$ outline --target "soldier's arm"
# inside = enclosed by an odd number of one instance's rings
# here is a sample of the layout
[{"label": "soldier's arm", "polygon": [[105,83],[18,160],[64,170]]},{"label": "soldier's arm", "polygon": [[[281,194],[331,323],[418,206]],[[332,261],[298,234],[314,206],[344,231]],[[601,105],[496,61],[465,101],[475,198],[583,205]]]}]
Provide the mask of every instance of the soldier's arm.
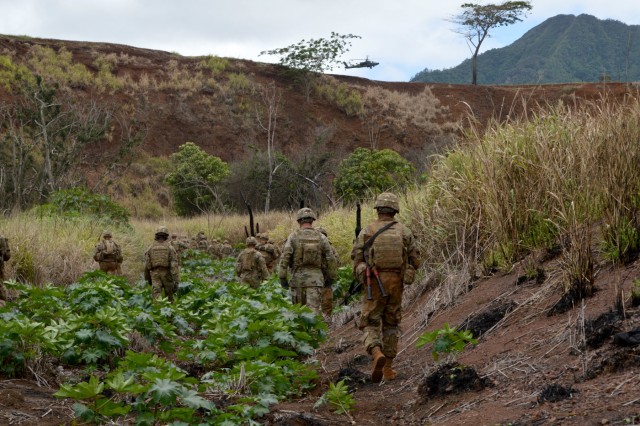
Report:
[{"label": "soldier's arm", "polygon": [[420,265],[420,254],[414,237],[410,229],[405,226],[405,233],[404,238],[405,246],[407,254],[407,263],[416,269],[418,269]]},{"label": "soldier's arm", "polygon": [[287,279],[288,269],[290,265],[291,258],[293,254],[293,247],[291,237],[289,237],[286,242],[283,251],[282,255],[279,262],[278,273],[278,277],[281,279]]},{"label": "soldier's arm", "polygon": [[323,237],[322,242],[322,247],[323,257],[326,258],[326,271],[323,271],[326,279],[331,283],[335,282],[337,275],[337,260],[334,255],[333,250],[327,238]]},{"label": "soldier's arm", "polygon": [[266,262],[263,256],[259,254],[258,255],[258,262],[260,267],[262,280],[266,280],[269,276],[269,272],[267,266],[266,267]]},{"label": "soldier's arm", "polygon": [[239,276],[241,271],[241,258],[243,253],[241,252],[236,259],[235,266],[235,271],[237,276]]}]

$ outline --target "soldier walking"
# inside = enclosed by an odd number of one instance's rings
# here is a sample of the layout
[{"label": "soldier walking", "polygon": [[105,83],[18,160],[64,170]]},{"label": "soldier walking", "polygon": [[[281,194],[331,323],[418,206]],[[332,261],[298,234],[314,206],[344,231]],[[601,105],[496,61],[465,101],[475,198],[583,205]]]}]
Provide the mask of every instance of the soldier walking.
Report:
[{"label": "soldier walking", "polygon": [[246,241],[246,248],[238,255],[235,266],[236,274],[241,282],[248,284],[255,289],[259,287],[260,283],[268,278],[270,274],[269,274],[264,257],[256,250],[257,240],[253,237],[248,237]]},{"label": "soldier walking", "polygon": [[258,243],[257,250],[265,259],[269,272],[272,273],[276,266],[277,260],[280,256],[280,252],[278,248],[274,244],[269,241],[269,237],[267,233],[259,233],[257,236]]},{"label": "soldier walking", "polygon": [[102,240],[94,247],[93,259],[99,264],[99,269],[110,275],[121,275],[121,265],[123,261],[123,258],[121,250],[119,246],[112,238],[112,233],[109,231],[104,231],[102,235]]},{"label": "soldier walking", "polygon": [[[321,305],[323,288],[331,286],[336,278],[336,261],[327,238],[312,226],[316,216],[310,208],[302,208],[297,213],[297,221],[299,225],[299,229],[290,234],[285,244],[279,263],[278,275],[282,286],[288,289],[290,284],[292,302],[307,306],[317,313],[322,314]],[[291,268],[291,281],[288,280],[288,272]]]},{"label": "soldier walking", "polygon": [[4,271],[4,263],[11,259],[11,253],[7,238],[1,235],[0,236],[0,307],[3,306],[8,299],[8,295],[5,287],[4,286],[4,280],[6,279]]},{"label": "soldier walking", "polygon": [[222,245],[220,250],[222,258],[228,257],[232,255],[233,251],[233,247],[229,244],[229,241],[225,239]]},{"label": "soldier walking", "polygon": [[394,380],[398,374],[393,370],[393,361],[397,354],[397,345],[400,333],[401,310],[403,286],[413,283],[415,271],[420,266],[419,255],[412,233],[408,227],[396,221],[394,217],[399,211],[399,199],[394,193],[382,193],[376,198],[375,207],[378,218],[363,229],[357,238],[352,253],[354,273],[365,289],[361,312],[360,328],[364,333],[363,338],[366,350],[373,357],[371,381],[378,384],[384,376],[385,380]]},{"label": "soldier walking", "polygon": [[156,230],[154,242],[147,250],[144,255],[145,261],[145,278],[152,287],[152,298],[155,300],[162,295],[163,291],[165,296],[173,303],[174,299],[174,294],[177,289],[179,282],[179,264],[177,254],[168,241],[169,234],[166,227],[162,226]]}]

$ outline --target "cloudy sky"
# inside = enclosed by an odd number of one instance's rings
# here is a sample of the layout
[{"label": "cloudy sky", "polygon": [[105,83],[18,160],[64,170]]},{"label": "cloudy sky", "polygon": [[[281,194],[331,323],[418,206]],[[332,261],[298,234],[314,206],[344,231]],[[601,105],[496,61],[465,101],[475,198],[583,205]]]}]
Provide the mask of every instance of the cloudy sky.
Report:
[{"label": "cloudy sky", "polygon": [[[463,37],[453,32],[454,25],[446,20],[461,10],[459,6],[467,0],[178,0],[0,0],[0,34],[21,35],[43,38],[116,43],[180,53],[185,56],[214,55],[277,63],[278,57],[258,56],[261,51],[287,46],[309,38],[328,38],[332,31],[342,34],[353,34],[363,37],[352,42],[351,50],[342,59],[355,60],[368,57],[381,63],[378,67],[346,70],[337,67],[333,72],[386,81],[407,81],[423,68],[440,69],[455,66],[471,55]],[[483,43],[482,51],[508,45],[545,20],[559,14],[590,14],[602,19],[615,19],[631,25],[640,25],[640,0],[531,0],[533,10],[521,23],[492,30],[492,36]],[[503,0],[492,0],[495,5]],[[481,0],[472,3],[487,3]]]}]

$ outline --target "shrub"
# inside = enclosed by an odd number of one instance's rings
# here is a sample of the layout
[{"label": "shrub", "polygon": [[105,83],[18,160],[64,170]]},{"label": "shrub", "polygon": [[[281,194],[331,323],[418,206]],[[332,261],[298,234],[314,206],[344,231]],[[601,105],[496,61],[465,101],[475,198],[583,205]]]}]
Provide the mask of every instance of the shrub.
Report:
[{"label": "shrub", "polygon": [[49,215],[53,214],[69,218],[77,218],[83,216],[91,216],[103,223],[124,225],[128,224],[129,217],[129,213],[125,208],[114,202],[107,196],[92,193],[85,188],[77,187],[69,189],[56,191],[51,196],[51,201],[47,204],[42,205],[36,208],[36,213],[41,214]]}]

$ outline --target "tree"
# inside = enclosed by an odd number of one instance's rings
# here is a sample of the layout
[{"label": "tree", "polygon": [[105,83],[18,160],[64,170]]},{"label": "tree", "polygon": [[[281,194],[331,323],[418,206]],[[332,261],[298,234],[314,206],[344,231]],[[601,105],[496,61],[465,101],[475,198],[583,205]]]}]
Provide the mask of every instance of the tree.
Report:
[{"label": "tree", "polygon": [[339,62],[340,56],[349,51],[351,44],[351,39],[362,38],[352,34],[343,35],[332,31],[329,39],[322,38],[318,39],[302,40],[295,44],[286,47],[260,52],[260,55],[271,55],[280,56],[279,63],[284,66],[299,70],[301,71],[301,79],[304,85],[307,102],[309,99],[310,89],[313,81],[312,72],[319,73],[332,70]]},{"label": "tree", "polygon": [[218,186],[229,174],[229,167],[224,161],[217,157],[208,154],[191,141],[179,146],[179,151],[171,155],[171,159],[176,169],[167,175],[166,180],[173,192],[176,209],[180,215],[188,215],[207,211],[216,207],[222,209],[223,205],[218,192]]},{"label": "tree", "polygon": [[500,4],[492,4],[482,5],[470,3],[465,3],[460,6],[464,10],[459,14],[454,16],[450,21],[461,27],[454,31],[464,36],[473,47],[472,66],[472,84],[477,85],[477,57],[481,46],[485,38],[489,36],[489,31],[494,28],[509,25],[521,21],[520,16],[527,13],[532,7],[529,1],[507,1]]},{"label": "tree", "polygon": [[282,161],[276,161],[275,142],[275,138],[277,121],[282,94],[280,90],[276,88],[274,82],[269,85],[263,86],[260,92],[263,106],[262,110],[256,108],[256,116],[259,127],[266,133],[267,139],[267,144],[268,178],[264,209],[265,214],[269,214],[274,176],[278,169],[282,165]]},{"label": "tree", "polygon": [[341,162],[334,183],[336,193],[347,203],[353,202],[381,192],[392,190],[404,190],[410,183],[415,170],[413,165],[396,152],[390,149],[376,150],[371,150],[364,148],[358,148]]}]

